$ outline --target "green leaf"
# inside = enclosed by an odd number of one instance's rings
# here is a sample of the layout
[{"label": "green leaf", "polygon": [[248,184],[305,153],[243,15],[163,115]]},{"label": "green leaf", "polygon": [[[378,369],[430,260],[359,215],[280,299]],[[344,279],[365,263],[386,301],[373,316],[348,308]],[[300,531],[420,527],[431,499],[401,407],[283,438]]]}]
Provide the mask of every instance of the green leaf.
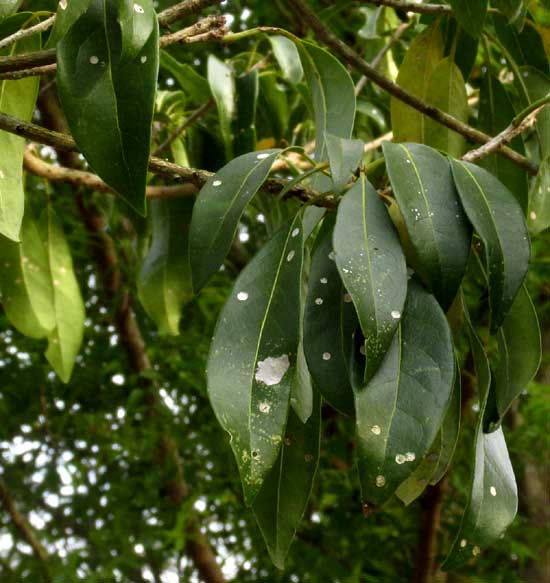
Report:
[{"label": "green leaf", "polygon": [[160,64],[161,68],[166,69],[189,97],[196,103],[203,103],[209,99],[211,94],[208,81],[192,67],[186,63],[181,63],[166,51],[164,50],[160,52]]},{"label": "green leaf", "polygon": [[46,45],[48,48],[55,47],[62,38],[66,35],[69,30],[76,22],[88,9],[93,0],[81,0],[77,1],[71,0],[64,2],[58,2],[55,21]]},{"label": "green leaf", "polygon": [[446,311],[455,298],[464,274],[469,254],[471,238],[471,229],[459,202],[448,161],[434,149],[418,144],[394,144],[390,142],[383,142],[383,148],[388,174],[412,245],[419,262],[418,271],[424,283],[436,297]]},{"label": "green leaf", "polygon": [[[524,98],[522,107],[525,107],[533,102],[550,94],[550,77],[544,73],[532,67],[520,67],[521,83],[528,96],[528,102]],[[548,107],[539,112],[535,126],[536,131],[535,134],[538,144],[538,148],[535,155],[539,156],[541,160],[550,157],[550,108]]]},{"label": "green leaf", "polygon": [[195,203],[190,230],[190,258],[194,289],[197,293],[221,265],[232,244],[240,219],[245,208],[266,179],[274,161],[281,151],[277,148],[260,152],[252,152],[234,159],[212,176],[202,188]]},{"label": "green leaf", "polygon": [[56,326],[48,337],[48,347],[45,354],[47,359],[60,379],[65,383],[69,382],[77,354],[79,352],[83,337],[85,313],[84,304],[73,268],[73,264],[70,249],[59,221],[52,208],[48,207],[41,219],[40,228],[45,244],[50,274],[53,284],[53,310]]},{"label": "green leaf", "polygon": [[249,152],[254,151],[256,147],[256,128],[255,124],[256,116],[256,108],[259,88],[258,79],[258,72],[255,70],[235,78],[236,102],[236,116],[233,125],[233,134],[234,138],[233,149],[235,155],[240,155]]},{"label": "green leaf", "polygon": [[345,194],[339,206],[333,238],[336,264],[344,284],[354,303],[365,339],[366,361],[365,381],[371,378],[378,368],[388,349],[400,321],[407,292],[407,273],[404,255],[396,232],[383,203],[370,183],[363,177]]},{"label": "green leaf", "polygon": [[[438,25],[434,24],[420,35],[416,36],[406,54],[400,67],[396,82],[402,87],[415,95],[424,101],[430,101],[430,82],[432,75],[438,64],[443,58],[443,39]],[[395,142],[408,142],[425,143],[425,135],[426,117],[396,98],[391,97],[391,121]]]},{"label": "green leaf", "polygon": [[137,285],[139,298],[148,315],[154,320],[159,329],[160,334],[178,334],[182,306],[192,298],[192,289],[188,250],[188,240],[193,202],[192,198],[182,198],[178,199],[160,199],[151,201],[152,228],[152,244],[140,270]]},{"label": "green leaf", "polygon": [[291,407],[302,422],[305,424],[312,414],[313,400],[313,386],[310,374],[305,357],[303,344],[303,340],[301,337],[298,349],[296,368],[294,377],[291,388],[290,401]]},{"label": "green leaf", "polygon": [[350,181],[354,173],[363,159],[364,143],[360,140],[353,140],[340,138],[326,132],[325,139],[328,157],[330,162],[330,166],[334,193],[340,194]]},{"label": "green leaf", "polygon": [[363,499],[370,505],[379,505],[386,501],[415,470],[431,447],[440,429],[450,401],[454,378],[455,364],[450,330],[444,314],[436,300],[417,283],[412,281],[409,286],[409,291],[402,321],[390,347],[377,373],[363,389],[355,392],[357,427],[358,466]]},{"label": "green leaf", "polygon": [[227,160],[233,159],[233,135],[232,126],[237,113],[236,98],[235,77],[233,69],[220,60],[212,54],[208,56],[207,72],[207,76],[211,91],[217,106],[221,133],[225,146]]},{"label": "green leaf", "polygon": [[284,78],[292,84],[298,84],[302,79],[304,74],[297,47],[293,41],[281,35],[270,35],[269,40],[271,44],[274,55],[282,71]]},{"label": "green leaf", "polygon": [[53,308],[53,289],[46,252],[35,222],[26,212],[21,229],[21,243],[16,243],[0,235],[0,286],[2,290],[2,306],[10,322],[24,335],[34,338],[43,338],[55,328],[55,318]]},{"label": "green leaf", "polygon": [[[469,115],[468,102],[464,80],[461,72],[450,56],[438,63],[431,75],[428,87],[427,99],[428,103],[435,106],[463,122],[467,123]],[[459,158],[463,154],[466,148],[465,138],[460,134],[442,126],[430,118],[425,118],[424,143]]]},{"label": "green leaf", "polygon": [[532,185],[529,196],[528,223],[531,232],[538,233],[546,229],[550,226],[550,157],[547,157],[541,162],[537,176]]},{"label": "green leaf", "polygon": [[12,14],[17,11],[19,7],[23,0],[3,0],[0,6],[0,19],[4,18]]},{"label": "green leaf", "polygon": [[252,507],[273,563],[277,568],[282,569],[295,532],[307,506],[319,460],[321,408],[319,395],[315,392],[315,401],[313,405],[313,412],[307,423],[303,424],[294,412],[290,411],[284,441],[278,458],[267,478]]},{"label": "green leaf", "polygon": [[[25,148],[25,139],[7,132],[0,131],[0,188],[0,234],[18,242],[24,211],[23,157]],[[38,93],[39,77],[29,77],[18,80],[6,80],[0,81],[0,111],[5,114],[10,115],[22,120],[31,121]],[[14,55],[20,53],[32,52],[40,49],[41,44],[40,35],[33,35],[12,45],[5,51],[0,51],[0,54]],[[11,18],[2,24],[7,25]],[[34,19],[28,22],[34,24]]]},{"label": "green leaf", "polygon": [[467,215],[475,230],[483,242],[489,283],[489,297],[491,309],[491,329],[494,333],[499,328],[510,308],[527,272],[530,256],[530,245],[526,226],[521,207],[509,190],[491,174],[485,170],[467,162],[452,160],[451,164],[454,178],[461,201]]},{"label": "green leaf", "polygon": [[476,38],[480,36],[481,32],[483,31],[488,4],[487,0],[450,0],[450,4],[458,22],[462,27],[466,33]]},{"label": "green leaf", "polygon": [[320,162],[327,159],[325,141],[326,133],[345,139],[351,138],[355,117],[356,102],[354,84],[349,74],[343,65],[327,51],[309,42],[302,41],[299,46],[299,50],[306,79],[312,98],[315,115],[315,124],[316,140],[315,159]]},{"label": "green leaf", "polygon": [[524,21],[527,8],[526,3],[522,0],[491,0],[491,5],[506,16],[510,25],[516,23],[516,27],[521,31]]},{"label": "green leaf", "polygon": [[124,2],[118,5],[107,0],[92,0],[88,8],[72,26],[59,43],[57,50],[57,84],[62,107],[76,142],[92,168],[140,214],[145,214],[145,191],[150,149],[151,126],[154,106],[158,68],[158,24],[151,0],[141,0],[141,4]]},{"label": "green leaf", "polygon": [[231,443],[240,472],[247,506],[252,504],[278,456],[286,424],[291,385],[294,378],[299,341],[300,293],[303,253],[303,235],[300,215],[284,227],[264,246],[238,277],[232,292],[220,315],[212,343],[208,363],[208,392],[212,406],[221,425],[231,435]]},{"label": "green leaf", "polygon": [[334,260],[332,238],[336,215],[332,212],[324,220],[316,239],[312,255],[304,322],[304,349],[310,373],[322,395],[335,409],[352,416],[354,409],[352,388],[350,383],[348,367],[352,348],[352,335],[358,324],[354,308],[345,290]]}]

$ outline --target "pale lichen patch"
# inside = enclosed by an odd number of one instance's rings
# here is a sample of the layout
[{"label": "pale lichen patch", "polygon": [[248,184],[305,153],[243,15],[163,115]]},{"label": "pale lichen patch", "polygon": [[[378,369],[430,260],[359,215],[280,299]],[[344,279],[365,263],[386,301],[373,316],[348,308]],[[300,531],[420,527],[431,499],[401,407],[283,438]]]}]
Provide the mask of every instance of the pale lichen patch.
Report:
[{"label": "pale lichen patch", "polygon": [[291,365],[287,354],[277,357],[269,357],[257,363],[257,367],[255,375],[255,380],[269,386],[275,385],[279,384],[290,366]]}]

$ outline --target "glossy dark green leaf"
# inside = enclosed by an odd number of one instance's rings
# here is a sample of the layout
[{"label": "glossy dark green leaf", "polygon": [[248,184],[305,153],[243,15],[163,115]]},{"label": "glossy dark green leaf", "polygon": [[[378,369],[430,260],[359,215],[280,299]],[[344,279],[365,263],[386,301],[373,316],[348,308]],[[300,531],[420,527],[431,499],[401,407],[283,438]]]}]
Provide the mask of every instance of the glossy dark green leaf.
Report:
[{"label": "glossy dark green leaf", "polygon": [[409,285],[409,291],[402,321],[390,347],[378,371],[363,389],[355,392],[358,464],[363,499],[366,503],[378,506],[386,501],[407,478],[414,472],[430,449],[440,429],[450,401],[454,377],[455,364],[450,330],[444,314],[436,300],[417,283],[413,281]]},{"label": "glossy dark green leaf", "polygon": [[293,84],[299,83],[302,79],[304,73],[297,47],[293,41],[281,35],[270,35],[269,40],[271,44],[274,55],[282,71],[284,78]]},{"label": "glossy dark green leaf", "polygon": [[[429,91],[431,76],[437,65],[443,58],[443,40],[438,24],[434,24],[424,32],[414,38],[399,69],[399,73],[396,80],[398,84],[424,101],[429,101]],[[394,141],[399,142],[408,142],[425,143],[425,133],[426,117],[396,98],[391,97],[391,118]]]},{"label": "glossy dark green leaf", "polygon": [[530,256],[530,244],[524,217],[520,205],[508,189],[491,174],[485,170],[467,162],[451,160],[454,180],[464,209],[475,230],[483,241],[489,284],[489,294],[491,309],[491,328],[494,333],[499,328],[510,308],[527,272]]},{"label": "glossy dark green leaf", "polygon": [[353,394],[349,379],[348,365],[352,348],[352,334],[358,324],[351,298],[346,292],[334,261],[332,238],[336,214],[331,213],[324,220],[315,242],[312,255],[304,322],[304,348],[310,373],[324,398],[335,408],[349,415],[353,414]]},{"label": "glossy dark green leaf", "polygon": [[527,9],[526,2],[523,0],[491,0],[491,5],[506,16],[510,24],[516,24],[516,28],[522,29]]},{"label": "glossy dark green leaf", "polygon": [[155,98],[158,69],[158,24],[151,0],[141,0],[140,4],[131,2],[115,3],[104,0],[92,0],[88,8],[69,29],[57,47],[57,79],[58,91],[64,112],[75,140],[91,167],[140,214],[145,214],[145,191],[150,148],[151,127]]},{"label": "glossy dark green leaf", "polygon": [[60,223],[52,208],[48,207],[41,219],[40,229],[45,244],[51,280],[53,284],[53,311],[55,319],[55,327],[48,337],[48,347],[45,354],[47,359],[60,379],[65,383],[69,382],[75,361],[82,342],[84,327],[85,311],[84,304],[73,267],[71,252]]},{"label": "glossy dark green leaf", "polygon": [[192,288],[188,249],[188,241],[193,201],[190,197],[178,199],[160,199],[151,201],[152,233],[152,244],[140,270],[137,285],[139,298],[148,315],[154,320],[161,334],[178,334],[182,306],[192,298]]},{"label": "glossy dark green leaf", "polygon": [[326,159],[325,134],[329,133],[341,138],[349,139],[352,133],[355,117],[356,102],[354,84],[349,74],[343,65],[327,51],[309,42],[301,41],[299,49],[306,80],[311,94],[315,116],[316,145],[315,154],[316,160],[321,161]]},{"label": "glossy dark green leaf", "polygon": [[538,174],[532,185],[529,196],[528,219],[528,224],[531,232],[538,233],[546,229],[550,226],[550,157],[546,157],[540,164]]},{"label": "glossy dark green leaf", "polygon": [[471,238],[470,226],[459,202],[452,175],[447,159],[433,149],[419,144],[395,144],[384,141],[383,148],[388,174],[412,245],[419,261],[417,269],[425,284],[434,294],[445,310],[451,305],[463,278],[469,254]]},{"label": "glossy dark green leaf", "polygon": [[[479,113],[479,128],[489,135],[496,135],[505,129],[515,115],[515,112],[507,92],[498,79],[490,73],[483,78],[480,90]],[[512,193],[520,203],[523,209],[527,209],[527,190],[528,182],[526,172],[506,158],[497,154],[492,154],[480,160],[480,164],[499,179]],[[521,137],[517,136],[511,143],[511,147],[521,154],[525,153]]]},{"label": "glossy dark green leaf", "polygon": [[233,241],[243,211],[266,179],[274,161],[282,150],[273,149],[260,152],[252,152],[241,156],[231,161],[208,180],[199,193],[193,212],[190,234],[190,260],[193,277],[193,288],[197,293],[206,282],[220,267]]},{"label": "glossy dark green leaf", "polygon": [[363,157],[364,145],[361,140],[353,140],[340,138],[326,132],[325,139],[330,166],[334,193],[338,194],[342,192],[350,180],[361,162]]},{"label": "glossy dark green leaf", "polygon": [[0,235],[0,287],[2,291],[2,307],[10,322],[24,335],[35,338],[41,338],[46,336],[55,328],[55,319],[53,307],[53,284],[51,280],[47,255],[36,224],[28,212],[24,217],[21,229],[21,243],[14,242]]},{"label": "glossy dark green leaf", "polygon": [[336,264],[345,286],[355,306],[364,336],[367,362],[365,374],[365,381],[371,378],[378,368],[388,349],[400,321],[407,292],[407,274],[405,260],[399,239],[383,203],[370,183],[363,177],[345,194],[339,206],[333,238]]},{"label": "glossy dark green leaf", "polygon": [[216,103],[220,124],[220,130],[225,146],[227,161],[233,158],[233,136],[232,126],[237,113],[236,104],[236,98],[235,77],[233,69],[213,55],[209,55],[208,62],[207,76],[211,91]]},{"label": "glossy dark green leaf", "polygon": [[244,74],[235,78],[236,104],[236,116],[232,127],[234,139],[233,146],[233,152],[236,156],[256,150],[256,109],[259,89],[258,78],[258,72],[255,70]]},{"label": "glossy dark green leaf", "polygon": [[304,352],[303,340],[301,337],[298,350],[295,374],[291,385],[290,404],[295,413],[302,422],[305,424],[312,414],[313,400],[313,385]]},{"label": "glossy dark green leaf", "polygon": [[186,63],[181,63],[166,51],[164,50],[160,52],[160,67],[167,70],[171,74],[175,80],[188,96],[196,103],[202,104],[210,98],[211,94],[208,82],[204,77],[197,72],[195,68]]},{"label": "glossy dark green leaf", "polygon": [[273,563],[280,569],[284,568],[285,558],[291,545],[294,534],[307,506],[318,464],[320,441],[320,398],[316,392],[311,416],[306,424],[302,423],[295,413],[290,411],[283,444],[278,458],[267,478],[252,507]]},{"label": "glossy dark green leaf", "polygon": [[231,435],[231,443],[240,471],[246,504],[252,504],[277,459],[284,434],[289,404],[290,390],[295,371],[299,341],[300,293],[303,253],[303,236],[300,215],[276,233],[239,275],[232,292],[220,315],[212,343],[208,363],[208,392],[212,406],[221,425]]},{"label": "glossy dark green leaf", "polygon": [[[14,241],[18,241],[24,210],[23,158],[25,147],[25,139],[0,130],[0,234],[5,236]],[[29,77],[18,80],[0,80],[0,111],[5,114],[10,115],[22,120],[31,121],[38,93],[39,77]],[[9,46],[5,51],[0,51],[0,54],[9,55],[37,51],[41,47],[40,35],[34,35]],[[3,24],[7,25],[9,20],[15,17],[10,18]]]},{"label": "glossy dark green leaf", "polygon": [[454,55],[454,61],[460,70],[464,80],[468,81],[475,64],[478,51],[479,39],[473,37],[466,33],[460,25],[456,22],[455,18],[450,16],[446,19],[445,36],[445,55]]},{"label": "glossy dark green leaf", "polygon": [[450,0],[451,7],[458,22],[462,27],[464,31],[474,37],[478,37],[483,31],[488,4],[487,0]]}]

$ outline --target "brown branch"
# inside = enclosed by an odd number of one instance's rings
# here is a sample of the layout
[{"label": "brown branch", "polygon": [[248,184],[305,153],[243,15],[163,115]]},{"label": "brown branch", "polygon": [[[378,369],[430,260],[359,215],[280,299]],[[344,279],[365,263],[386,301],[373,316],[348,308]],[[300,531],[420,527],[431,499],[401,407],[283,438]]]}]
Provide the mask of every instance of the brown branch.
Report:
[{"label": "brown branch", "polygon": [[49,583],[52,579],[49,567],[49,559],[47,551],[37,538],[28,520],[18,509],[3,479],[0,477],[0,500],[3,504],[15,527],[19,532],[22,537],[31,547],[35,556],[39,563],[45,580]]},{"label": "brown branch", "polygon": [[1,40],[0,41],[0,49],[11,45],[23,39],[33,35],[47,30],[52,27],[55,20],[55,16],[52,16],[33,26],[26,28],[21,29],[9,36]]},{"label": "brown branch", "polygon": [[[303,0],[287,0],[289,7],[300,16],[310,27],[321,41],[329,47],[347,63],[355,68],[373,82],[396,98],[439,123],[460,134],[475,143],[483,144],[490,141],[492,137],[462,122],[445,112],[423,101],[386,77],[373,68],[352,49],[337,37],[320,21]],[[538,170],[537,165],[533,163],[510,148],[504,146],[498,152],[509,159],[532,175],[536,175]]]},{"label": "brown branch", "polygon": [[385,6],[406,12],[420,13],[425,14],[447,14],[452,13],[452,9],[450,5],[446,4],[433,4],[412,2],[407,0],[366,0],[366,3],[375,5],[376,6]]},{"label": "brown branch", "polygon": [[165,27],[187,16],[196,14],[209,7],[220,4],[222,0],[186,0],[168,8],[167,8],[158,15],[159,24]]}]

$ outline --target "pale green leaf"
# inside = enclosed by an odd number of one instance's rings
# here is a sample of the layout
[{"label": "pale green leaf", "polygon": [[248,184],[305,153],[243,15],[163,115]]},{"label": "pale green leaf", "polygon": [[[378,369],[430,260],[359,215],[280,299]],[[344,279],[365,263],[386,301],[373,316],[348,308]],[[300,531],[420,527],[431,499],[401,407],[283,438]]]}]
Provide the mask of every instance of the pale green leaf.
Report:
[{"label": "pale green leaf", "polygon": [[282,71],[284,78],[293,84],[299,83],[302,79],[304,74],[297,47],[293,41],[281,35],[270,35],[269,40],[271,44],[274,55]]},{"label": "pale green leaf", "polygon": [[540,164],[538,173],[536,178],[533,182],[530,192],[529,197],[528,224],[531,232],[538,233],[546,229],[550,226],[550,157],[546,157]]},{"label": "pale green leaf", "polygon": [[325,138],[327,153],[329,159],[334,193],[339,194],[342,192],[351,179],[361,162],[363,157],[364,143],[360,140],[343,139],[326,132]]}]

